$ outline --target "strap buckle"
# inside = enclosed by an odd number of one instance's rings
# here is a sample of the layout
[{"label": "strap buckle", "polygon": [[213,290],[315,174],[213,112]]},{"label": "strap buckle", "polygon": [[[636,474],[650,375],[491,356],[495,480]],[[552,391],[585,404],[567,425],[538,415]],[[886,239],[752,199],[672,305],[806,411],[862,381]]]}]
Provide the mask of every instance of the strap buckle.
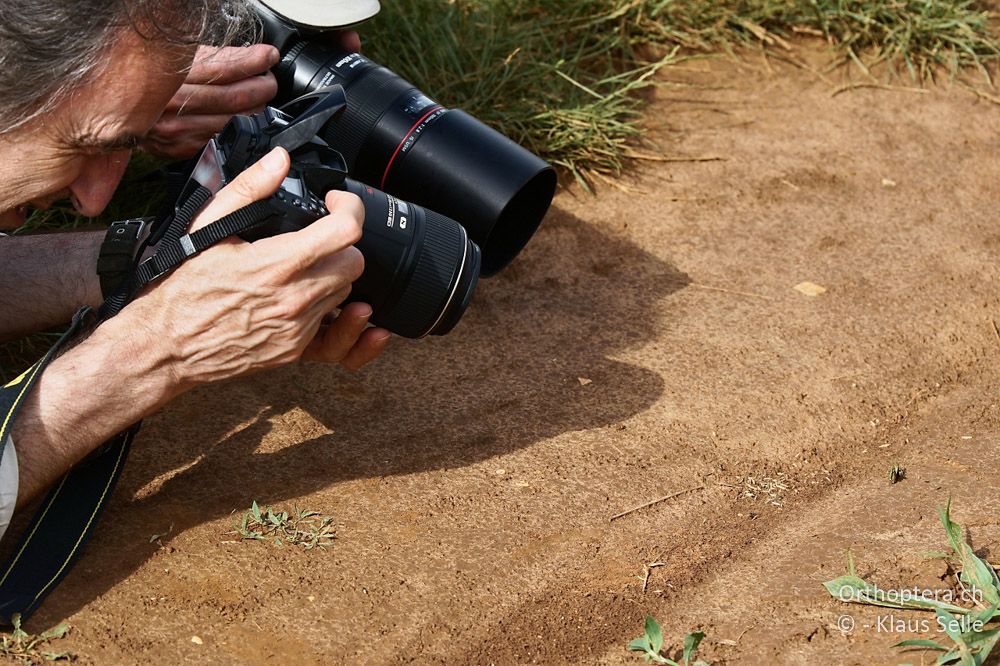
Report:
[{"label": "strap buckle", "polygon": [[97,265],[97,273],[100,279],[102,293],[105,298],[112,294],[132,270],[134,266],[137,252],[147,237],[154,218],[146,217],[112,222],[107,231],[100,249]]}]

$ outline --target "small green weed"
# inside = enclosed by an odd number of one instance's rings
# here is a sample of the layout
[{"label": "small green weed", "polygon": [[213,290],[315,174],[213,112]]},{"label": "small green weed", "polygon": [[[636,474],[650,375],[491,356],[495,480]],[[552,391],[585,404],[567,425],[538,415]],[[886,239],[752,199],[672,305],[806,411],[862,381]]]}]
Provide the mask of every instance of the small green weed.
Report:
[{"label": "small green weed", "polygon": [[17,613],[12,616],[13,633],[0,635],[0,656],[23,664],[31,665],[54,661],[73,661],[77,657],[69,652],[56,652],[44,650],[51,641],[60,639],[66,636],[70,629],[69,625],[62,623],[49,630],[37,635],[31,635],[21,629],[21,615]]},{"label": "small green weed", "polygon": [[[662,656],[660,652],[663,646],[663,639],[661,627],[652,616],[647,616],[645,620],[644,635],[632,640],[627,646],[630,651],[642,652],[646,660],[671,666],[682,666],[682,664],[671,659]],[[708,666],[707,662],[701,660],[691,661],[694,656],[698,646],[704,637],[704,632],[691,632],[685,636],[683,644],[683,666]]]},{"label": "small green weed", "polygon": [[318,546],[323,547],[331,545],[337,534],[332,526],[333,518],[323,516],[317,511],[293,507],[293,512],[279,511],[267,506],[261,508],[255,500],[250,508],[236,524],[236,534],[243,540],[261,541],[273,538],[273,544],[280,546],[286,544],[299,545],[308,550]]},{"label": "small green weed", "polygon": [[959,572],[963,601],[970,601],[976,607],[965,607],[939,600],[931,596],[903,595],[893,590],[883,590],[856,575],[852,554],[848,555],[848,574],[823,584],[828,592],[840,601],[897,609],[930,610],[936,614],[936,626],[953,642],[949,645],[926,639],[910,639],[899,642],[894,647],[941,651],[935,663],[941,665],[957,663],[963,666],[980,666],[985,663],[1000,637],[1000,626],[994,621],[1000,621],[1000,580],[990,563],[977,557],[964,538],[962,527],[950,519],[950,499],[944,507],[938,507],[939,517],[947,533],[952,552],[945,555]]}]

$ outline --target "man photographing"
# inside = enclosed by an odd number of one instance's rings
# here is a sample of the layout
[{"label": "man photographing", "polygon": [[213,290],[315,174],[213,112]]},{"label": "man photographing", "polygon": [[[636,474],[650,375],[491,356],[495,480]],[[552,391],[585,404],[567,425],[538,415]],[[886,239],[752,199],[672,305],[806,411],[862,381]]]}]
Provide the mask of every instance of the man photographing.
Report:
[{"label": "man photographing", "polygon": [[[35,497],[107,439],[193,387],[304,359],[334,363],[356,370],[379,354],[390,336],[386,330],[368,327],[370,306],[352,302],[330,320],[363,270],[363,258],[352,246],[360,238],[363,210],[356,196],[333,191],[325,198],[330,214],[303,230],[248,243],[231,238],[190,259],[50,364],[38,380],[15,420],[12,438],[0,444],[0,534],[14,509]],[[43,208],[67,196],[81,215],[93,216],[105,209],[125,170],[131,150],[141,147],[172,157],[190,156],[233,115],[263,106],[274,92],[274,81],[264,74],[278,56],[270,46],[211,50],[198,45],[225,45],[245,25],[249,12],[242,2],[218,0],[84,0],[65,4],[38,0],[8,0],[0,10],[0,225],[11,230],[22,224],[29,208]],[[66,322],[79,307],[99,305],[101,294],[95,268],[103,232],[0,238],[0,338],[10,338]],[[196,229],[275,192],[289,171],[289,155],[278,148],[217,194],[193,221]]]}]

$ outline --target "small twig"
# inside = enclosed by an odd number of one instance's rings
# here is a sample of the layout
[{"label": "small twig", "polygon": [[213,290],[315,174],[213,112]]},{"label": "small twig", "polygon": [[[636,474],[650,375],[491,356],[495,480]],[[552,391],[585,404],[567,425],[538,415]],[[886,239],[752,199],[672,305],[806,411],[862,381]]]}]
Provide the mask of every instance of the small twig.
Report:
[{"label": "small twig", "polygon": [[666,563],[657,561],[648,564],[644,564],[644,576],[642,590],[643,594],[647,591],[648,583],[651,573],[652,569],[659,567],[666,566]]},{"label": "small twig", "polygon": [[[769,301],[774,300],[770,297],[750,292],[746,292],[696,283],[687,281],[679,278],[667,279],[667,281],[684,286],[706,290],[715,291],[736,295],[751,297]],[[681,199],[670,199],[676,201]]]},{"label": "small twig", "polygon": [[991,318],[990,320],[994,334],[997,339],[998,343],[1000,343],[1000,330],[997,325],[995,320]]},{"label": "small twig", "polygon": [[639,160],[653,161],[665,163],[695,163],[706,162],[727,161],[727,158],[716,156],[692,157],[669,157],[632,151],[625,151],[624,156],[628,158]]},{"label": "small twig", "polygon": [[792,32],[799,34],[806,34],[812,36],[821,37],[825,37],[825,33],[822,31],[808,26],[794,25],[791,28]]},{"label": "small twig", "polygon": [[612,521],[630,514],[637,511],[674,498],[684,494],[698,490],[704,489],[704,485],[699,485],[699,486],[676,492],[653,500],[622,512],[611,517],[609,520]]},{"label": "small twig", "polygon": [[607,185],[627,194],[647,194],[647,192],[629,187],[615,181],[597,170],[588,170],[587,174],[597,178]]},{"label": "small twig", "polygon": [[809,72],[828,85],[833,85],[832,80],[822,72],[816,69],[805,62],[790,56],[781,54],[777,52],[772,51],[770,55],[773,58]]},{"label": "small twig", "polygon": [[849,373],[844,375],[840,375],[830,379],[831,382],[838,381],[846,379],[850,379],[866,375],[869,371],[862,371],[860,372]]},{"label": "small twig", "polygon": [[927,89],[919,88],[896,86],[874,83],[859,82],[842,86],[836,89],[831,93],[831,97],[835,97],[845,92],[860,89],[874,89],[901,92],[909,92],[919,94],[926,94],[929,92]]},{"label": "small twig", "polygon": [[965,87],[979,98],[994,104],[1000,105],[1000,97],[984,92],[970,85],[963,83],[963,87]]},{"label": "small twig", "polygon": [[746,633],[756,625],[752,625],[745,628],[739,635],[736,639],[722,639],[718,640],[718,643],[731,646],[736,646]]},{"label": "small twig", "polygon": [[768,50],[765,45],[761,41],[758,44],[761,55],[761,59],[764,65],[768,72],[771,77],[775,76],[775,72],[769,61],[768,56]]},{"label": "small twig", "polygon": [[792,46],[785,40],[776,34],[772,33],[762,26],[749,20],[739,19],[737,23],[750,32],[762,42],[770,46],[776,44],[787,51],[793,51]]}]

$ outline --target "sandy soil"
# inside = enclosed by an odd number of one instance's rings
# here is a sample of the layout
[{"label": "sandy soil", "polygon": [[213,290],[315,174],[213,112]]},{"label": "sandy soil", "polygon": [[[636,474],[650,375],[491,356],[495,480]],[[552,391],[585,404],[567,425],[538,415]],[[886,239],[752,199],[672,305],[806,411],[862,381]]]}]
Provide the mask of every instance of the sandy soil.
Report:
[{"label": "sandy soil", "polygon": [[[1000,109],[954,86],[917,93],[863,88],[831,97],[843,79],[749,55],[747,61],[701,60],[669,75],[698,87],[662,89],[654,104],[648,135],[667,157],[717,158],[716,162],[644,162],[616,188],[603,187],[596,199],[575,190],[561,194],[537,238],[509,271],[482,285],[474,306],[452,336],[416,343],[397,341],[379,362],[359,375],[305,366],[195,392],[149,421],[115,499],[84,559],[31,623],[37,631],[66,617],[75,630],[64,644],[88,663],[642,663],[624,648],[650,612],[676,646],[686,630],[705,630],[704,657],[715,663],[920,663],[919,655],[899,658],[889,647],[900,635],[878,630],[875,611],[835,603],[820,585],[844,571],[845,550],[853,549],[861,574],[883,585],[950,586],[945,570],[919,553],[947,547],[933,507],[950,496],[977,549],[995,558],[1000,537],[996,469],[1000,340],[990,320],[999,317]],[[231,543],[232,516],[253,501],[316,508],[336,517],[337,545],[311,552],[259,543]],[[619,512],[674,491],[693,491],[610,522]],[[792,288],[805,280],[824,286],[827,293],[809,297]],[[885,475],[897,461],[907,469],[904,481],[891,486]],[[845,613],[856,621],[855,632],[837,630]],[[647,584],[643,590],[644,564],[654,562]]]}]

